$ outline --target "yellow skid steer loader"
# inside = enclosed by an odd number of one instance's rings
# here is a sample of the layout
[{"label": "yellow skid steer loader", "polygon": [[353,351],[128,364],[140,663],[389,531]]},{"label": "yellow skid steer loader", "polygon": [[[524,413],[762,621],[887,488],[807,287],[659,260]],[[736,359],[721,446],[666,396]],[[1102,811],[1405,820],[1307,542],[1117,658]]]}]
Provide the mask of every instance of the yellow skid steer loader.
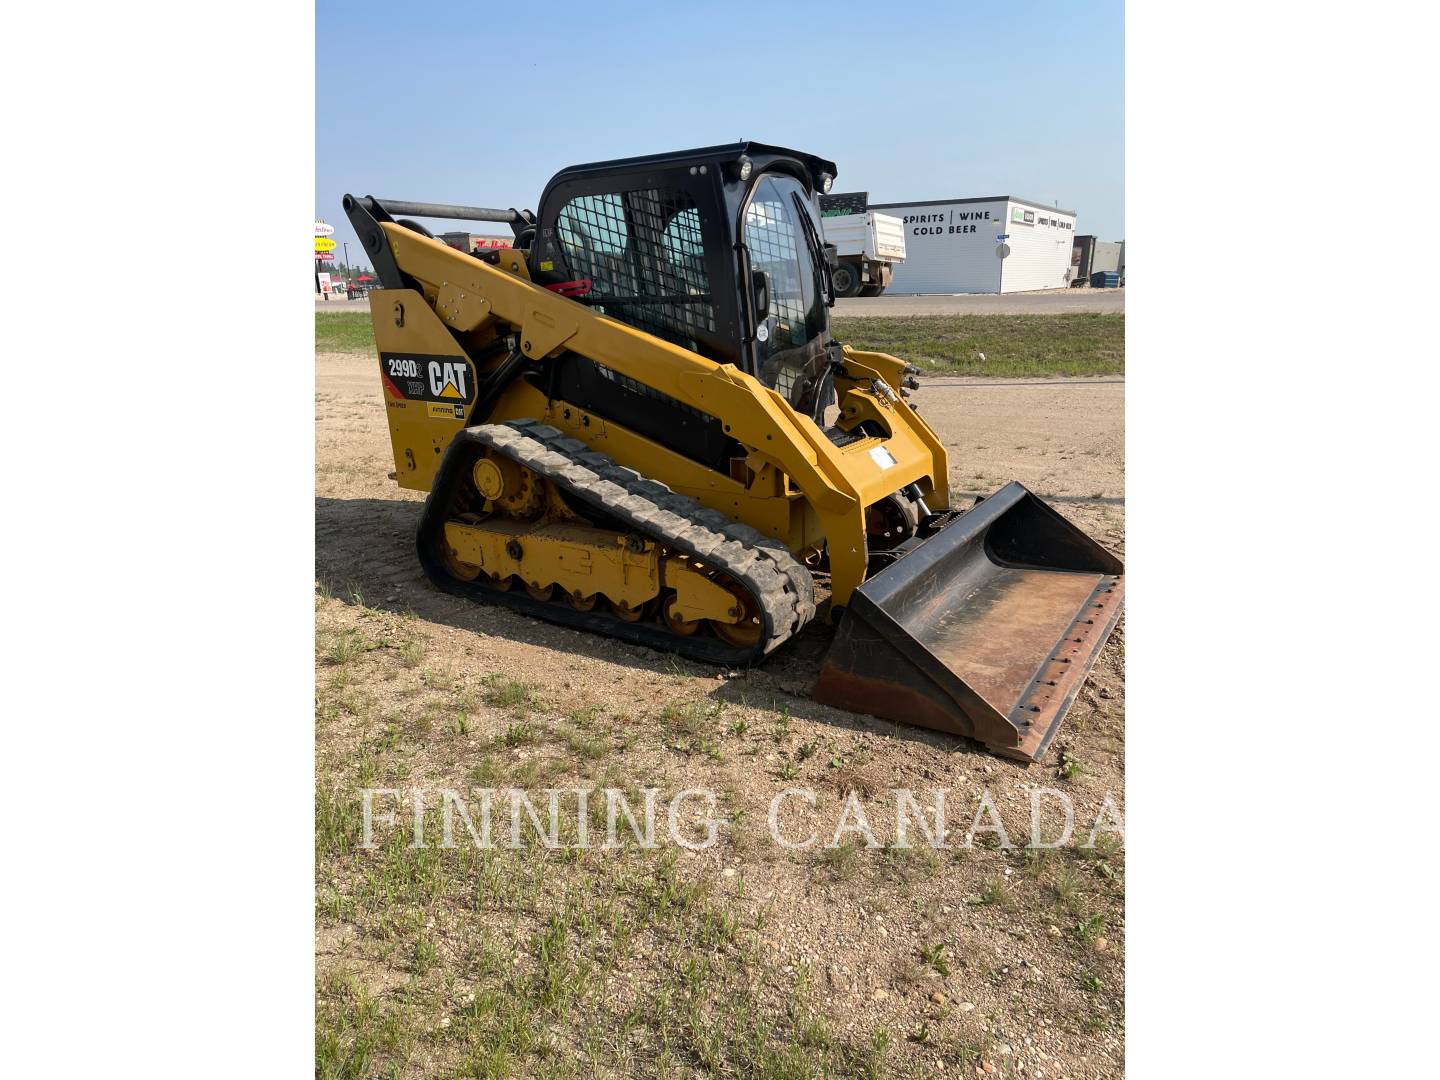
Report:
[{"label": "yellow skid steer loader", "polygon": [[[830,335],[833,253],[822,242],[816,201],[837,175],[834,163],[782,147],[742,143],[565,168],[550,181],[534,213],[346,195],[343,205],[385,288],[369,293],[398,484],[429,492],[416,537],[421,565],[435,586],[464,597],[716,664],[747,665],[762,660],[816,618],[816,579],[828,585],[828,618],[838,626],[814,694],[832,705],[975,738],[999,753],[1030,762],[1042,756],[1121,611],[1121,563],[1016,482],[962,512],[951,507],[946,451],[907,400],[916,373],[899,358],[843,346]],[[459,250],[435,238],[414,217],[504,223],[514,235],[513,246]]]}]

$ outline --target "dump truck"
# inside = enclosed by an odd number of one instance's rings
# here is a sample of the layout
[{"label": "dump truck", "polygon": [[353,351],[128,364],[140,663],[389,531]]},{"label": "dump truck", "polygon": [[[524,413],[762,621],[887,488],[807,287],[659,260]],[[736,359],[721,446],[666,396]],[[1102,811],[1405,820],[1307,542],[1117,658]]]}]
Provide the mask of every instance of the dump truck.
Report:
[{"label": "dump truck", "polygon": [[[534,212],[346,195],[342,204],[384,287],[369,296],[397,484],[427,494],[416,529],[418,563],[435,587],[461,598],[729,668],[759,664],[806,632],[831,636],[813,693],[822,703],[975,739],[996,752],[1028,763],[1042,757],[1122,610],[1123,568],[1119,560],[1014,481],[970,507],[954,505],[947,450],[909,401],[917,372],[901,359],[836,341],[830,331],[834,267],[822,240],[817,198],[836,177],[834,162],[779,146],[745,142],[567,167],[550,179]],[[461,252],[436,239],[417,218],[504,223],[514,246]]]},{"label": "dump truck", "polygon": [[894,265],[904,261],[906,252],[904,223],[900,218],[867,210],[859,213],[824,215],[822,219],[824,240],[835,247],[836,264],[832,272],[835,295],[844,298],[858,296],[871,297],[881,295],[892,281]]}]

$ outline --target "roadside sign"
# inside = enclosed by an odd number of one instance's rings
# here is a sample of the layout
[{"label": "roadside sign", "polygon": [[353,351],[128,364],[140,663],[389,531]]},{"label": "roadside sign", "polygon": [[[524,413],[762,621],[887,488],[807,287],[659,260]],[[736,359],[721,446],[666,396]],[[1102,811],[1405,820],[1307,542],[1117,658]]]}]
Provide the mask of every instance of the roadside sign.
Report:
[{"label": "roadside sign", "polygon": [[318,237],[324,237],[333,235],[334,231],[334,227],[320,221],[314,222],[315,234]]},{"label": "roadside sign", "polygon": [[316,252],[326,252],[333,251],[337,246],[335,241],[327,238],[317,236],[314,241],[314,248]]},{"label": "roadside sign", "polygon": [[333,261],[335,257],[332,252],[317,252],[315,256],[316,262],[326,262]]}]

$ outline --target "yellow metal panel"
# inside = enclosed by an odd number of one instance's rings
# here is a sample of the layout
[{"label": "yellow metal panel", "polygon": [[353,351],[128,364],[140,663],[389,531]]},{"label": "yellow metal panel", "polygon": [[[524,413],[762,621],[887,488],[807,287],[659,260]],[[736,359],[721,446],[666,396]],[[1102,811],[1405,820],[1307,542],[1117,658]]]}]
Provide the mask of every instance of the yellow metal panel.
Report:
[{"label": "yellow metal panel", "polygon": [[495,577],[516,577],[536,588],[555,586],[566,592],[587,597],[599,595],[635,608],[659,596],[662,587],[676,590],[675,614],[686,620],[710,619],[731,625],[743,612],[735,595],[713,581],[684,560],[665,556],[657,545],[648,542],[640,552],[630,549],[624,536],[586,526],[558,523],[550,524],[495,518],[476,525],[450,521],[445,526],[445,539],[456,559]]},{"label": "yellow metal panel", "polygon": [[483,321],[491,316],[492,310],[488,300],[473,291],[467,291],[462,286],[446,282],[437,292],[435,307],[436,314],[448,325],[461,332],[468,332],[477,329]]},{"label": "yellow metal panel", "polygon": [[[949,508],[948,487],[948,454],[938,436],[909,404],[900,392],[905,362],[887,354],[854,350],[847,346],[844,350],[847,372],[852,378],[867,378],[878,374],[894,389],[893,406],[899,422],[924,448],[929,457],[928,474],[931,484],[929,504],[934,511]],[[876,400],[873,394],[860,396],[869,397],[872,403]]]},{"label": "yellow metal panel", "polygon": [[[369,296],[397,482],[403,487],[428,491],[445,449],[465,423],[468,409],[475,399],[477,374],[474,366],[429,305],[413,290],[374,290]],[[448,381],[438,393],[430,393],[433,363],[439,365],[438,374],[443,378],[448,365],[464,386]],[[447,388],[453,389],[458,396],[446,395]]]},{"label": "yellow metal panel", "polygon": [[706,618],[729,624],[737,623],[743,611],[738,600],[732,593],[679,560],[667,559],[663,563],[664,585],[677,591],[673,614],[684,621],[696,621]]},{"label": "yellow metal panel", "polygon": [[[822,534],[829,549],[834,604],[841,607],[864,579],[866,564],[864,507],[915,481],[932,493],[933,508],[948,506],[945,452],[932,431],[897,394],[905,365],[894,357],[847,350],[847,378],[836,379],[841,395],[877,418],[888,434],[876,443],[837,448],[810,418],[796,414],[782,397],[732,365],[718,363],[595,312],[584,305],[531,284],[522,257],[503,253],[496,267],[389,222],[383,227],[399,264],[439,303],[461,294],[484,297],[493,317],[522,331],[526,354],[539,359],[565,347],[721,420],[725,430],[746,448],[752,463],[768,464],[793,482],[803,499],[738,485],[728,477],[687,461],[607,421],[598,431],[560,422],[543,396],[518,382],[504,395],[493,418],[541,417],[634,468],[785,541],[796,552],[815,546]],[[412,468],[407,486],[426,487],[433,475],[433,466]],[[863,384],[875,380],[884,385],[877,389]]]},{"label": "yellow metal panel", "polygon": [[521,349],[531,359],[549,356],[577,334],[580,320],[572,312],[548,310],[537,304],[527,305],[521,323]]}]

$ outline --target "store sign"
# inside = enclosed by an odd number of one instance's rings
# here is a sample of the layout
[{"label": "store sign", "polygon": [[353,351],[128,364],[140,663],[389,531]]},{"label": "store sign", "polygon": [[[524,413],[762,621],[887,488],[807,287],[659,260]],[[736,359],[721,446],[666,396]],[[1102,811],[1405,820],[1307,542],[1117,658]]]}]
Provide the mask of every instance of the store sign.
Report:
[{"label": "store sign", "polygon": [[327,238],[317,236],[314,241],[314,250],[317,252],[326,252],[333,251],[337,246],[335,241]]},{"label": "store sign", "polygon": [[332,236],[334,232],[334,227],[326,223],[319,221],[314,222],[315,236],[320,237]]},{"label": "store sign", "polygon": [[330,252],[317,252],[315,256],[316,262],[329,262],[334,260],[334,255]]},{"label": "store sign", "polygon": [[1021,207],[1012,207],[1010,217],[1012,223],[1031,225],[1036,225],[1070,231],[1074,230],[1074,223],[1057,217],[1047,216],[1037,217],[1035,210],[1028,210]]},{"label": "store sign", "polygon": [[942,212],[904,215],[904,222],[911,236],[944,235],[963,235],[975,233],[980,223],[993,221],[991,210],[953,210],[948,212]]}]

